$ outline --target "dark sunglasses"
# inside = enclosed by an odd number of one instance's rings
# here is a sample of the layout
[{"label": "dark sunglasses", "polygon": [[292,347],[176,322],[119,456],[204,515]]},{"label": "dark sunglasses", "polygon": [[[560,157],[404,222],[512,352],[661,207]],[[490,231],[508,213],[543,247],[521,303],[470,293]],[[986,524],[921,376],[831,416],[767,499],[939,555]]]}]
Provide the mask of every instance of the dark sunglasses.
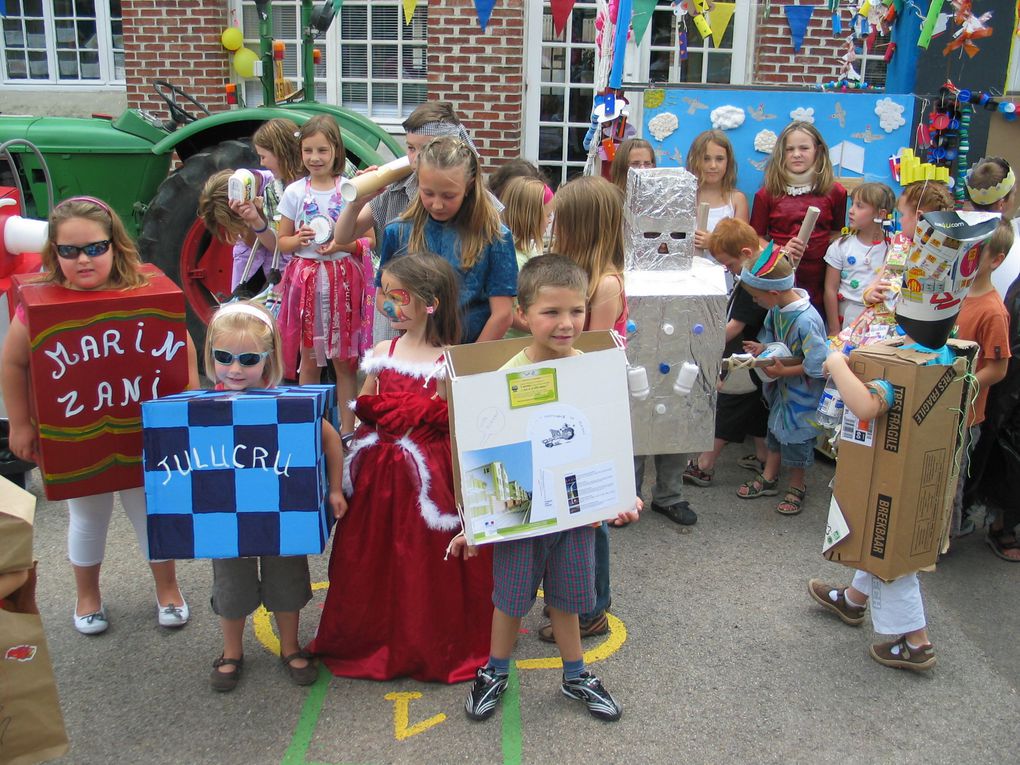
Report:
[{"label": "dark sunglasses", "polygon": [[270,352],[268,351],[258,353],[254,352],[241,353],[236,355],[221,349],[214,349],[212,353],[215,362],[225,366],[231,365],[235,359],[239,362],[242,367],[251,367],[255,366],[268,356]]},{"label": "dark sunglasses", "polygon": [[103,240],[81,246],[69,245],[56,245],[56,250],[59,257],[65,259],[77,259],[83,253],[90,258],[95,258],[107,252],[111,244],[111,240]]}]

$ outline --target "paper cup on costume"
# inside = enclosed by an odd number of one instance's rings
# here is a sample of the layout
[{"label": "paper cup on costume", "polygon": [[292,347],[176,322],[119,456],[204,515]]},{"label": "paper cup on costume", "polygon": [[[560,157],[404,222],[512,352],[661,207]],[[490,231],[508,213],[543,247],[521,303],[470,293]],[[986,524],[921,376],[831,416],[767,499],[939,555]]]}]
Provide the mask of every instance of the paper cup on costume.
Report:
[{"label": "paper cup on costume", "polygon": [[334,225],[332,220],[327,216],[319,214],[311,217],[306,221],[306,225],[313,230],[313,242],[317,245],[322,245],[327,243],[333,238]]},{"label": "paper cup on costume", "polygon": [[896,309],[897,322],[910,338],[927,347],[938,348],[944,345],[954,325],[962,303],[975,278],[983,245],[996,229],[1001,216],[992,212],[929,212],[921,216],[904,267],[900,297]]},{"label": "paper cup on costume", "polygon": [[258,180],[255,174],[246,169],[238,169],[229,177],[227,189],[228,193],[228,199],[243,202],[251,202],[258,194]]}]

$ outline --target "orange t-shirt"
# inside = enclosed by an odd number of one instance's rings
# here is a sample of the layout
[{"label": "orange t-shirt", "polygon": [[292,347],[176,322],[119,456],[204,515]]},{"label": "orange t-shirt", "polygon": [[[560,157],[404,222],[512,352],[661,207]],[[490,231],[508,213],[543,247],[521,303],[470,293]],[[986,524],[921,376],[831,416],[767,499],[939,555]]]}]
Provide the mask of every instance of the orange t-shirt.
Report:
[{"label": "orange t-shirt", "polygon": [[[978,343],[980,347],[975,371],[979,371],[990,361],[1010,358],[1009,323],[1009,315],[1001,298],[995,289],[984,294],[976,297],[966,297],[963,302],[957,320],[957,338],[963,340],[970,340]],[[968,422],[968,426],[978,425],[984,421],[989,387],[982,387]]]}]

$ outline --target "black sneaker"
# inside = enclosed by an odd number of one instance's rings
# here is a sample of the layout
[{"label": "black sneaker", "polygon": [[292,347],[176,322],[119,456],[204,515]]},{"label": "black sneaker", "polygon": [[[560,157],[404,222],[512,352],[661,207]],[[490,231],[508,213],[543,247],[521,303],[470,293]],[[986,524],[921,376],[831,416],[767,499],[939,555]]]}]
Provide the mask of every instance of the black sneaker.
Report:
[{"label": "black sneaker", "polygon": [[564,677],[561,687],[563,694],[571,698],[585,701],[590,714],[599,719],[607,721],[614,721],[619,720],[622,714],[622,708],[604,687],[599,678],[586,670],[578,678],[569,680]]},{"label": "black sneaker", "polygon": [[653,502],[651,506],[653,511],[664,515],[675,523],[682,525],[694,525],[697,521],[697,514],[689,507],[689,503],[684,499],[674,504],[667,506],[663,506]]},{"label": "black sneaker", "polygon": [[465,710],[468,717],[473,720],[480,721],[486,720],[494,714],[497,703],[507,688],[509,675],[496,673],[491,667],[481,667],[476,672],[476,678],[465,702]]}]

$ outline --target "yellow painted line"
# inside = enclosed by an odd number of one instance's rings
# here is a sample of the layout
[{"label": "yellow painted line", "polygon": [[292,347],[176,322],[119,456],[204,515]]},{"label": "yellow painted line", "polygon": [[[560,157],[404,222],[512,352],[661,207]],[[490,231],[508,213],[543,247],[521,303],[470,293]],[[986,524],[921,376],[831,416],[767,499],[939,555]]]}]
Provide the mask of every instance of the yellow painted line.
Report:
[{"label": "yellow painted line", "polygon": [[411,700],[420,699],[424,695],[420,692],[392,692],[385,694],[385,699],[394,702],[394,736],[396,740],[401,741],[423,732],[445,721],[447,716],[441,713],[413,725],[409,725],[409,708]]},{"label": "yellow painted line", "polygon": [[31,346],[34,351],[51,336],[67,330],[80,329],[111,320],[130,320],[149,317],[165,319],[171,321],[183,321],[186,314],[157,309],[140,309],[133,311],[112,311],[94,315],[85,319],[71,320],[54,325],[42,331],[31,339]]},{"label": "yellow painted line", "polygon": [[114,453],[94,464],[77,470],[63,473],[44,473],[44,479],[46,483],[63,483],[81,480],[102,472],[114,466],[131,466],[140,465],[142,460],[140,455],[126,455],[118,453]]},{"label": "yellow painted line", "polygon": [[[271,653],[280,656],[280,643],[272,625],[270,614],[261,604],[253,615],[253,626],[255,635],[258,641]],[[329,582],[315,582],[311,585],[313,591],[328,589]]]},{"label": "yellow painted line", "polygon": [[[627,631],[623,622],[612,614],[607,612],[607,616],[609,624],[609,634],[601,643],[584,652],[583,657],[585,664],[589,665],[606,659],[618,651],[627,638]],[[545,658],[520,659],[515,662],[518,669],[522,670],[543,669],[557,669],[562,668],[562,660],[557,656]]]}]

